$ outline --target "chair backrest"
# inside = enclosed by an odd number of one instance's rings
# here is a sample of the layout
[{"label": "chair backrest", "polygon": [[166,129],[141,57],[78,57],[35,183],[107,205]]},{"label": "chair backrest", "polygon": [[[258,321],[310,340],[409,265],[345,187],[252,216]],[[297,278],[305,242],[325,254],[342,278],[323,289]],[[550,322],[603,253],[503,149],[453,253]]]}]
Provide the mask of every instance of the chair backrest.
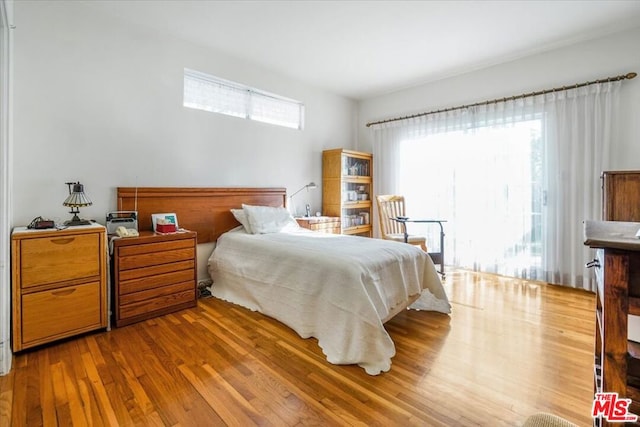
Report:
[{"label": "chair backrest", "polygon": [[383,238],[390,234],[399,234],[403,233],[403,229],[400,223],[391,219],[400,216],[405,216],[405,201],[404,196],[398,195],[378,195],[376,198],[378,210],[378,215],[381,233]]}]

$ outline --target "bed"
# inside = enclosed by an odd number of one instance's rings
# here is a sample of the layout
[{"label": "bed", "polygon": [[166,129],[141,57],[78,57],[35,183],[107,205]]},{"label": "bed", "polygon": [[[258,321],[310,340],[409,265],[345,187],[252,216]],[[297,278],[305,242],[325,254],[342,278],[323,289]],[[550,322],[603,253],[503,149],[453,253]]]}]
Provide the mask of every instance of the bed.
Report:
[{"label": "bed", "polygon": [[[384,327],[385,322],[407,307],[449,313],[450,305],[435,268],[429,256],[416,247],[396,242],[362,237],[324,234],[300,228],[283,208],[286,195],[285,189],[162,189],[144,188],[135,190],[135,200],[143,230],[147,225],[145,218],[155,212],[177,212],[181,226],[198,232],[199,242],[216,240],[216,246],[208,260],[208,270],[214,282],[212,293],[215,297],[267,315],[285,324],[304,338],[315,337],[328,362],[335,364],[357,364],[372,376],[388,371],[395,352],[394,344]],[[133,207],[133,188],[118,189],[118,208],[124,210]]]}]

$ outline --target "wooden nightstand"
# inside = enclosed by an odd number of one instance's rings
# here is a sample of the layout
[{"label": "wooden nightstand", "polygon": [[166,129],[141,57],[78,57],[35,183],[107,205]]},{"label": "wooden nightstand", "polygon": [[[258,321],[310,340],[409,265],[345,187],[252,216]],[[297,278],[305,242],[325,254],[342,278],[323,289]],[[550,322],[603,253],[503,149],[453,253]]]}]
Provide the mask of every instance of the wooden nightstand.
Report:
[{"label": "wooden nightstand", "polygon": [[140,237],[113,239],[112,267],[113,271],[113,312],[115,323],[118,327],[197,305],[196,232],[182,232],[167,234],[156,234],[152,232],[140,232]]},{"label": "wooden nightstand", "polygon": [[13,351],[18,351],[85,332],[107,327],[107,263],[106,230],[102,225],[94,225],[71,227],[63,230],[30,230],[24,227],[16,227],[12,233],[12,277]]},{"label": "wooden nightstand", "polygon": [[303,217],[295,218],[300,226],[312,230],[326,233],[337,234],[341,234],[341,225],[339,217],[333,217],[321,216],[319,217]]}]

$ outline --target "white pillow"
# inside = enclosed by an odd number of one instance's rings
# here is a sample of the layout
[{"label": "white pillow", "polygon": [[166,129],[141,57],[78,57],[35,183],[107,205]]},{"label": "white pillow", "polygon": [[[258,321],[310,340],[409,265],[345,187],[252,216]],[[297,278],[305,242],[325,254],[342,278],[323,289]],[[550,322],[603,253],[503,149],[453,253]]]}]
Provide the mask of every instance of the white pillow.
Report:
[{"label": "white pillow", "polygon": [[231,212],[235,218],[244,228],[247,233],[252,234],[253,234],[252,230],[250,226],[249,221],[245,212],[243,209],[230,209]]},{"label": "white pillow", "polygon": [[289,212],[283,207],[255,206],[242,204],[243,208],[248,219],[252,234],[260,234],[275,233],[280,231],[286,226],[295,221]]}]

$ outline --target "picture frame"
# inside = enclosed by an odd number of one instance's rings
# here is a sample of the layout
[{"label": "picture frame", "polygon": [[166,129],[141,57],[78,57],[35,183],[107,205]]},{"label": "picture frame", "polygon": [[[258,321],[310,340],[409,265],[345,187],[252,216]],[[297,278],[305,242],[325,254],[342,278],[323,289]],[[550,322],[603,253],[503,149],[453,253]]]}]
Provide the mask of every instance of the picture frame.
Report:
[{"label": "picture frame", "polygon": [[156,228],[158,220],[159,219],[163,219],[167,222],[175,225],[176,230],[179,229],[177,217],[178,216],[174,213],[157,213],[151,215],[152,219],[152,230],[155,231],[157,227]]}]

